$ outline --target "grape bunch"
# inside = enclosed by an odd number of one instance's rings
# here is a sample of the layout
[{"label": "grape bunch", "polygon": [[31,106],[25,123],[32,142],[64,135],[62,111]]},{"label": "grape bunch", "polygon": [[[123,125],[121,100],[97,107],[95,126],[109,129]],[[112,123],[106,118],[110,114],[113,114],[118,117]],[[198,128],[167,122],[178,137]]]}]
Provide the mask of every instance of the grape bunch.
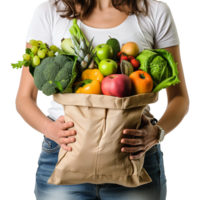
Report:
[{"label": "grape bunch", "polygon": [[31,68],[31,73],[33,73],[35,67],[40,64],[41,60],[47,57],[55,57],[55,53],[58,52],[59,48],[54,45],[49,46],[47,43],[43,43],[41,40],[37,40],[37,41],[32,39],[32,40],[29,41],[29,44],[33,47],[25,49],[24,50],[20,57],[22,59],[20,60],[16,60],[16,62],[15,63],[9,62],[8,61],[10,69],[14,70],[18,70],[22,69],[22,65],[23,66]]},{"label": "grape bunch", "polygon": [[23,59],[24,61],[28,61],[32,60],[32,66],[34,67],[40,64],[41,60],[47,57],[55,57],[55,53],[57,52],[57,47],[55,45],[51,45],[49,48],[49,45],[39,40],[37,41],[32,39],[28,42],[32,45],[31,49],[27,48],[26,51],[27,52],[23,55]]}]

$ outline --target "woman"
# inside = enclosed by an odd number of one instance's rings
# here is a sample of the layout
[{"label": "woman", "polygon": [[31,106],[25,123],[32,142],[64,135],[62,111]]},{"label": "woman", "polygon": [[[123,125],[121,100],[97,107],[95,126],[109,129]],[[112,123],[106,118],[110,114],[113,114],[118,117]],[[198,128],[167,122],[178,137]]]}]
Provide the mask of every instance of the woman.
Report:
[{"label": "woman", "polygon": [[[91,0],[59,0],[55,2],[54,0],[49,0],[37,7],[28,32],[26,48],[32,46],[27,42],[31,39],[41,40],[45,42],[59,46],[61,39],[70,37],[69,30],[71,26],[73,18],[78,18],[78,23],[86,37],[90,40],[95,36],[93,43],[94,48],[97,44],[106,43],[110,36],[119,40],[121,45],[127,42],[134,41],[139,45],[140,50],[155,48],[163,48],[170,52],[174,57],[175,61],[178,65],[180,83],[175,86],[171,86],[166,89],[168,100],[168,105],[166,111],[157,123],[165,131],[165,135],[174,129],[181,121],[188,111],[189,105],[189,99],[187,91],[181,61],[179,47],[179,40],[174,21],[169,8],[165,3],[152,0]],[[166,179],[164,171],[163,160],[162,154],[158,140],[163,140],[160,137],[161,129],[151,123],[153,118],[147,106],[142,117],[142,122],[139,130],[127,130],[123,133],[137,137],[133,139],[122,139],[121,143],[132,145],[132,147],[124,147],[121,151],[133,153],[130,159],[136,159],[145,153],[145,158],[144,167],[152,179],[152,182],[136,188],[129,188],[114,184],[106,184],[96,185],[87,183],[78,185],[51,185],[46,183],[54,169],[57,162],[58,153],[60,147],[68,151],[74,150],[66,144],[75,142],[75,137],[66,138],[77,134],[74,130],[68,131],[68,127],[73,127],[73,122],[64,122],[64,112],[62,106],[52,100],[52,107],[48,110],[49,114],[47,118],[36,105],[37,95],[38,91],[30,74],[28,68],[23,68],[19,89],[16,100],[16,108],[19,113],[29,125],[38,131],[44,134],[43,149],[38,162],[39,166],[37,171],[36,178],[35,193],[37,200],[92,200],[96,199],[109,200],[113,199],[118,200],[126,199],[127,200],[162,200],[166,199]]]}]

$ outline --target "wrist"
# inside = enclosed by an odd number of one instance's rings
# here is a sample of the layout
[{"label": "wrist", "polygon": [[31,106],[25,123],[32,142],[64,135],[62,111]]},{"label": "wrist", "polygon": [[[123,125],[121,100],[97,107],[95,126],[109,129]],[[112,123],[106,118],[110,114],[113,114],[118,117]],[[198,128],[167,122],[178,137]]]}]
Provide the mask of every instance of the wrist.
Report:
[{"label": "wrist", "polygon": [[53,121],[48,119],[47,120],[44,124],[44,127],[43,132],[44,136],[48,138],[49,137],[48,134],[49,133],[48,128],[51,123],[53,123]]}]

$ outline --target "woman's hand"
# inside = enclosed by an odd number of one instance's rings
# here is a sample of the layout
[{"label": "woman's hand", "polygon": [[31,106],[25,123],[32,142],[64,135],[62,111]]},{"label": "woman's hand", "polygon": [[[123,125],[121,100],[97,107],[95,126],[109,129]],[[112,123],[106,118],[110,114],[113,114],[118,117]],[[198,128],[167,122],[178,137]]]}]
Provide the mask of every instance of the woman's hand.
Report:
[{"label": "woman's hand", "polygon": [[139,129],[126,129],[122,132],[127,136],[133,136],[130,138],[122,138],[121,143],[129,145],[132,145],[130,146],[122,147],[121,151],[123,152],[127,152],[131,153],[130,159],[137,159],[141,157],[147,151],[156,144],[160,142],[158,142],[158,137],[159,129],[155,126],[152,125],[150,121],[146,118],[144,114],[143,113],[141,123]]},{"label": "woman's hand", "polygon": [[73,122],[65,122],[64,116],[60,116],[55,122],[53,121],[48,123],[47,125],[44,133],[45,137],[46,137],[54,141],[61,146],[64,150],[68,151],[72,151],[72,148],[66,145],[69,143],[72,143],[76,141],[75,137],[68,137],[71,136],[76,135],[76,131],[74,130],[65,130],[72,127],[73,127]]}]

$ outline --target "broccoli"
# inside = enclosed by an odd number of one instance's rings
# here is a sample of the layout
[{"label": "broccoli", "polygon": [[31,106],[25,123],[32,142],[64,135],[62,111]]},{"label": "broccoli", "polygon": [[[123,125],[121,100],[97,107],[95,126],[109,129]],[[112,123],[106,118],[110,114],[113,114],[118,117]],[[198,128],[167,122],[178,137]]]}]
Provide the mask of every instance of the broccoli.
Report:
[{"label": "broccoli", "polygon": [[57,56],[54,58],[54,62],[56,62],[60,69],[64,67],[63,66],[67,63],[66,62],[70,61],[69,60],[67,56]]},{"label": "broccoli", "polygon": [[50,62],[52,63],[47,64],[44,70],[43,69],[44,78],[47,80],[55,80],[55,78],[60,69],[59,69],[58,65],[54,62]]},{"label": "broccoli", "polygon": [[55,57],[50,57],[46,58],[41,61],[40,65],[36,66],[34,72],[34,82],[38,90],[42,90],[42,92],[48,96],[58,92],[63,92],[68,86],[71,81],[73,72],[72,69],[73,69],[74,61],[70,61],[66,55],[59,55]]},{"label": "broccoli", "polygon": [[42,87],[42,92],[46,95],[48,96],[52,94],[56,93],[56,88],[55,90],[56,86],[56,83],[52,81],[47,81]]},{"label": "broccoli", "polygon": [[46,79],[44,77],[43,70],[45,69],[45,65],[43,63],[42,65],[43,61],[42,61],[40,65],[41,65],[40,67],[36,67],[34,71],[34,82],[38,90],[42,90],[42,87],[46,81]]},{"label": "broccoli", "polygon": [[[72,72],[73,63],[74,62],[70,61],[68,62],[67,62],[59,72],[58,72],[56,77],[55,78],[56,81],[62,81],[64,78],[64,80],[69,80],[69,83],[71,78]],[[67,76],[67,79],[66,78]]]}]

